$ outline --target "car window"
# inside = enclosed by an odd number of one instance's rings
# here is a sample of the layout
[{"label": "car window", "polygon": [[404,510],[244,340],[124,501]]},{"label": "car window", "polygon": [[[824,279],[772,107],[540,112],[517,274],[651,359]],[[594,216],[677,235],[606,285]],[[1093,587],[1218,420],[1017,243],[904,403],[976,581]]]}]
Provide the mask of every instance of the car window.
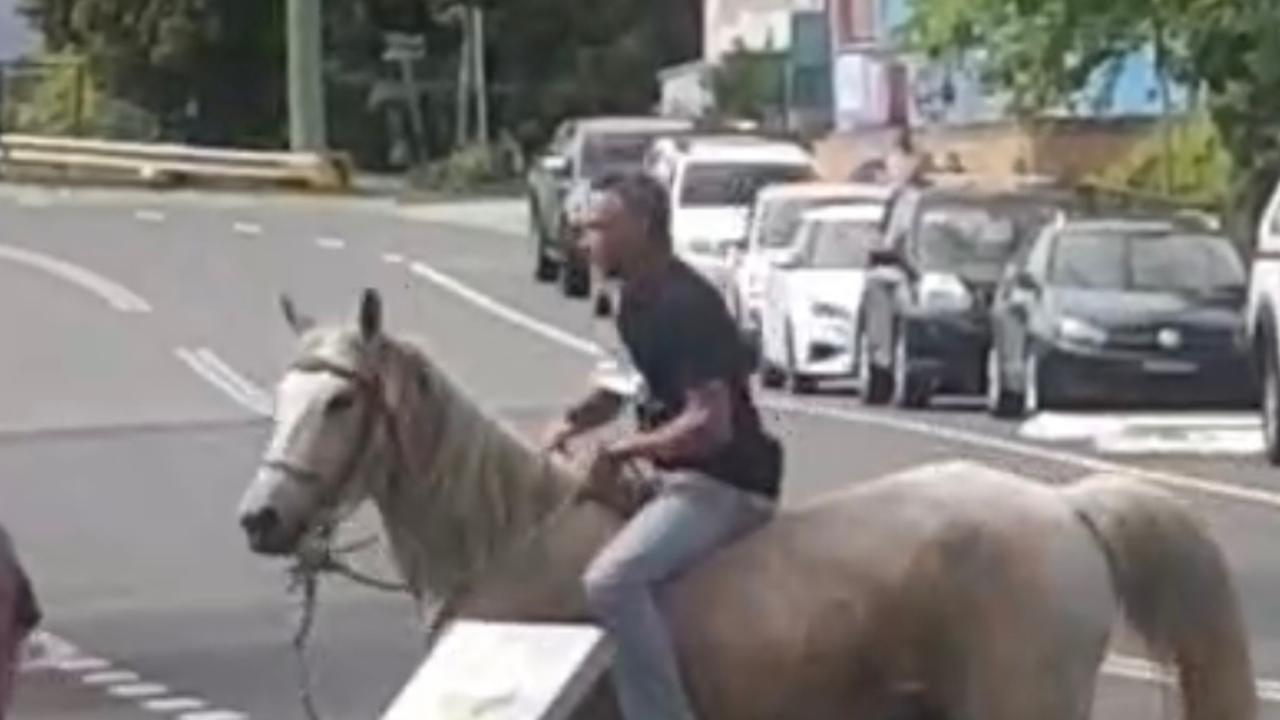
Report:
[{"label": "car window", "polygon": [[867,266],[870,249],[878,245],[880,234],[879,223],[869,220],[838,220],[816,222],[808,245],[809,251],[805,263],[806,267],[825,269],[854,268],[863,268]]},{"label": "car window", "polygon": [[1119,229],[1112,231],[1091,230],[1064,233],[1053,259],[1052,282],[1057,286],[1086,289],[1186,292],[1200,293],[1239,289],[1245,285],[1245,273],[1242,261],[1229,240],[1218,236],[1183,235],[1157,231],[1137,231]]},{"label": "car window", "polygon": [[838,205],[859,204],[857,200],[847,197],[832,196],[816,197],[798,197],[776,198],[761,204],[759,223],[759,245],[764,248],[777,249],[789,247],[795,236],[795,231],[804,213],[813,209]]},{"label": "car window", "polygon": [[582,176],[591,179],[596,179],[612,173],[634,172],[642,169],[647,151],[656,136],[654,133],[597,133],[584,136],[581,155],[582,161]]},{"label": "car window", "polygon": [[953,273],[973,281],[994,281],[1022,243],[1039,231],[1057,212],[1051,205],[1029,201],[971,202],[957,201],[931,204],[922,211],[911,251],[921,270]]},{"label": "car window", "polygon": [[751,203],[758,189],[770,184],[806,180],[812,178],[812,171],[808,166],[787,164],[707,163],[691,163],[685,169],[679,203],[685,206],[739,206]]}]

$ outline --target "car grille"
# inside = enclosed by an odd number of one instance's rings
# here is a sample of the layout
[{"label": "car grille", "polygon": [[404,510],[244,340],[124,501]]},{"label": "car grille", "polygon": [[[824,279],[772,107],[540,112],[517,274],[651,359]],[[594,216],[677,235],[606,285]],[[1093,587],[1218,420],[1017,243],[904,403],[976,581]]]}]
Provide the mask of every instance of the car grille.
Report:
[{"label": "car grille", "polygon": [[1228,330],[1169,324],[1159,325],[1122,326],[1109,329],[1107,335],[1107,345],[1123,349],[1150,350],[1154,349],[1163,350],[1158,341],[1158,334],[1165,329],[1177,330],[1181,336],[1181,343],[1178,349],[1207,349],[1231,347],[1235,341],[1233,333]]}]

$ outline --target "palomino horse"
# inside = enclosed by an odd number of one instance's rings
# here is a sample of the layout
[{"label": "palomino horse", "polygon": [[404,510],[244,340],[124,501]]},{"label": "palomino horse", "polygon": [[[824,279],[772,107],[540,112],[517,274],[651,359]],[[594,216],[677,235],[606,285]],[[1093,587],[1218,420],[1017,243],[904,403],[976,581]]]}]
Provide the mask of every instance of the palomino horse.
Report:
[{"label": "palomino horse", "polygon": [[[1116,477],[1058,489],[959,466],[949,471],[909,474],[859,485],[826,499],[782,512],[771,525],[735,544],[673,583],[664,598],[691,694],[701,716],[710,720],[865,719],[924,716],[970,720],[1080,720],[1088,716],[1114,618],[1121,608],[1159,657],[1177,667],[1186,719],[1247,720],[1257,713],[1250,663],[1233,583],[1218,546],[1180,504],[1162,492]],[[289,554],[311,527],[336,521],[367,497],[377,505],[399,569],[422,603],[469,582],[460,616],[491,620],[582,621],[587,617],[578,578],[592,554],[622,522],[612,511],[591,502],[568,504],[580,482],[570,470],[547,459],[472,403],[420,350],[383,332],[379,297],[368,291],[355,327],[313,327],[285,303],[286,317],[301,336],[300,351],[279,385],[274,430],[260,470],[243,498],[240,520],[253,550],[267,554]]]}]

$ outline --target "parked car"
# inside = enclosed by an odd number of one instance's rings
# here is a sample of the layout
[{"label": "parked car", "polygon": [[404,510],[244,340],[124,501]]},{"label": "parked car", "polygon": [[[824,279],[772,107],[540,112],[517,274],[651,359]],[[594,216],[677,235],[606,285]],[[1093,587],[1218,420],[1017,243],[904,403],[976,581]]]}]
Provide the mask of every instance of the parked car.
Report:
[{"label": "parked car", "polygon": [[534,273],[538,281],[551,282],[559,278],[565,295],[585,298],[590,292],[591,274],[587,260],[577,246],[579,229],[589,196],[592,182],[609,173],[642,170],[646,152],[656,138],[689,130],[692,123],[683,119],[648,117],[594,117],[566,121],[559,127],[545,153],[532,166],[527,179],[531,239],[534,251]]},{"label": "parked car", "polygon": [[1280,465],[1280,186],[1278,186],[1260,217],[1252,259],[1247,310],[1247,320],[1253,351],[1261,382],[1261,404],[1267,457],[1273,465]]},{"label": "parked car", "polygon": [[796,231],[804,214],[813,209],[826,206],[864,204],[882,215],[890,192],[887,186],[846,183],[802,183],[773,184],[758,192],[750,218],[745,250],[733,257],[728,298],[729,305],[745,337],[752,346],[757,346],[766,288],[776,264],[794,256],[795,247],[791,244],[800,237]]},{"label": "parked car", "polygon": [[989,191],[970,187],[944,188],[908,188],[896,195],[886,216],[884,248],[872,254],[874,269],[868,277],[859,328],[859,346],[867,361],[860,363],[863,401],[874,405],[891,399],[898,407],[923,407],[935,393],[982,393],[985,381],[984,362],[990,342],[989,304],[1003,267],[1021,244],[1034,237],[1042,226],[1073,205],[1073,196],[1043,189]]},{"label": "parked car", "polygon": [[701,136],[691,135],[664,139],[655,143],[646,164],[649,171],[669,189],[671,203],[671,231],[675,253],[704,275],[728,297],[731,253],[745,242],[749,215],[757,192],[769,184],[814,180],[817,176],[814,159],[802,146],[793,142],[752,135],[729,135]]},{"label": "parked car", "polygon": [[761,340],[762,382],[770,388],[785,385],[793,392],[811,392],[820,379],[853,378],[857,370],[856,324],[863,293],[863,283],[870,253],[881,242],[879,226],[883,210],[879,205],[862,203],[813,209],[804,214],[791,242],[786,245],[786,256],[777,256],[775,270],[769,274],[763,307]]},{"label": "parked car", "polygon": [[1049,227],[1007,270],[992,308],[994,336],[988,359],[988,406],[993,414],[1010,416],[1081,402],[1162,403],[1178,405],[1247,406],[1257,402],[1257,384],[1245,331],[1246,273],[1240,256],[1229,238],[1171,221],[1094,219],[1063,222]]}]

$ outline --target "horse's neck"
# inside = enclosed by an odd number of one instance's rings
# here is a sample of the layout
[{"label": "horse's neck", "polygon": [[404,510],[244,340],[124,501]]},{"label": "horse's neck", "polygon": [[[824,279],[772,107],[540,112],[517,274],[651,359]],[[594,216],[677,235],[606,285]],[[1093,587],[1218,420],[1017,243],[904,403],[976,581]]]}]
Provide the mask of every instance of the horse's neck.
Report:
[{"label": "horse's neck", "polygon": [[[566,517],[583,511],[575,509],[552,516],[567,503],[575,483],[572,477],[520,440],[515,433],[488,417],[440,372],[407,363],[394,375],[401,382],[394,414],[403,456],[399,471],[376,497],[400,569],[420,601],[435,600],[458,590],[461,584],[492,580],[491,575],[509,573],[516,555],[521,576],[531,581],[557,584],[581,562],[572,550],[577,544],[569,535],[591,546],[598,536],[572,529],[582,521]],[[511,606],[509,612],[519,615],[528,609]],[[517,597],[508,598],[513,605],[521,604]]]}]

